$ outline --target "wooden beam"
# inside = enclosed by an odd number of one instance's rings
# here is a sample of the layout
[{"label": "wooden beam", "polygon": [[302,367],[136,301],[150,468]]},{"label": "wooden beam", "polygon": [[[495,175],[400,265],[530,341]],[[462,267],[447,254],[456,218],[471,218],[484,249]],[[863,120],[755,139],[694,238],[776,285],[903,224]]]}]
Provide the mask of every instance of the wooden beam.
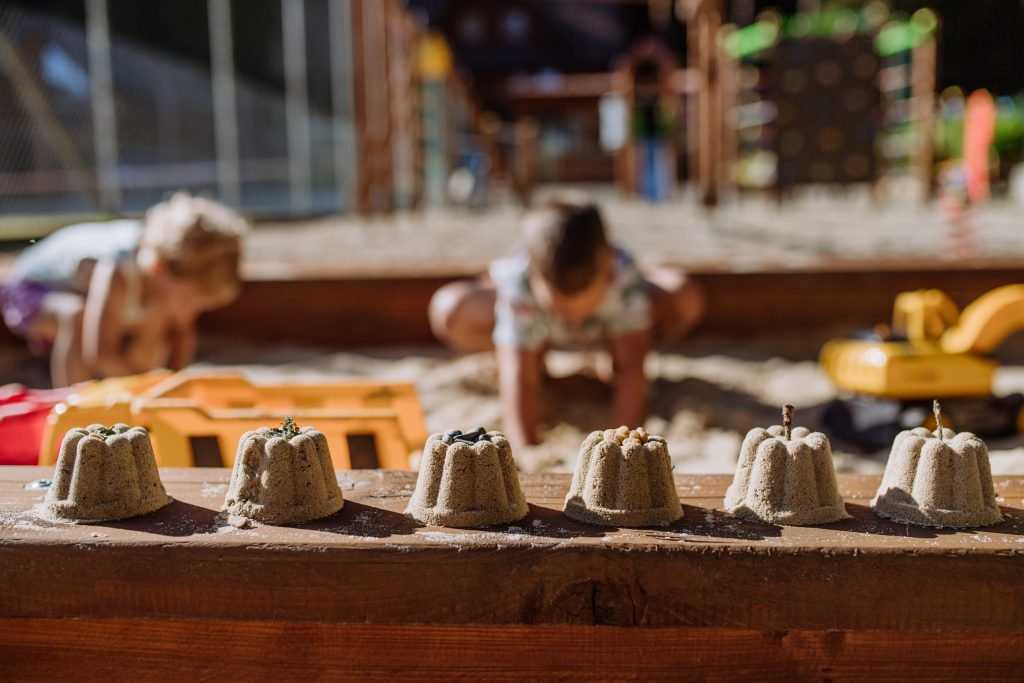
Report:
[{"label": "wooden beam", "polygon": [[356,130],[357,124],[354,64],[356,59],[353,33],[352,0],[328,0],[331,93],[332,97],[332,122],[335,182],[339,208],[344,212],[357,207],[357,190],[359,183],[359,142]]},{"label": "wooden beam", "polygon": [[691,61],[695,64],[699,86],[697,91],[695,137],[697,141],[696,157],[692,166],[702,204],[706,206],[718,205],[719,198],[723,135],[722,128],[724,121],[722,86],[719,71],[720,62],[719,32],[722,22],[721,0],[700,0],[688,28],[689,49]]},{"label": "wooden beam", "polygon": [[107,0],[85,0],[86,36],[90,82],[90,101],[92,108],[93,137],[95,150],[97,182],[99,190],[100,209],[116,213],[121,207],[121,189],[118,162],[119,158],[116,119],[116,106],[112,68],[111,41],[109,22],[109,10]]},{"label": "wooden beam", "polygon": [[0,619],[182,619],[363,624],[508,625],[563,625],[662,628],[740,629],[774,633],[792,631],[895,631],[917,633],[1024,634],[1024,475],[994,479],[1008,519],[997,526],[964,532],[911,527],[878,518],[867,506],[880,481],[876,476],[840,475],[839,484],[853,519],[817,527],[784,527],[737,520],[722,513],[722,496],[731,476],[677,476],[676,483],[686,516],[671,527],[641,530],[608,528],[575,523],[561,513],[570,475],[528,475],[521,478],[531,511],[521,522],[478,530],[425,527],[402,514],[414,488],[416,473],[363,470],[338,473],[347,500],[342,512],[321,521],[294,527],[262,526],[242,531],[217,519],[230,471],[223,469],[160,470],[173,503],[152,515],[120,522],[85,525],[57,524],[40,518],[36,509],[45,492],[23,488],[26,481],[52,475],[52,468],[0,467]]},{"label": "wooden beam", "polygon": [[509,99],[553,99],[560,100],[576,98],[597,99],[613,89],[614,74],[610,72],[549,75],[516,75],[510,76],[501,81],[497,89],[501,97]]},{"label": "wooden beam", "polygon": [[211,73],[217,174],[221,200],[238,207],[241,200],[241,185],[235,76],[231,0],[208,0],[208,27],[211,61]]},{"label": "wooden beam", "polygon": [[[863,263],[836,262],[805,270],[736,272],[711,264],[688,270],[703,285],[708,299],[707,315],[694,335],[747,337],[799,333],[803,335],[868,328],[890,320],[894,297],[900,292],[921,288],[942,287],[960,307],[994,287],[1021,282],[1022,263],[1013,261],[989,263],[983,268],[980,263],[945,264],[937,262],[876,263],[868,270]],[[252,271],[240,298],[228,307],[205,315],[200,322],[202,332],[241,337],[259,343],[282,342],[344,346],[436,344],[428,323],[427,310],[431,296],[440,286],[457,279],[477,275],[473,269],[407,274],[341,276],[323,271],[292,271],[262,274]],[[265,311],[275,310],[275,325],[267,325]]]},{"label": "wooden beam", "polygon": [[359,159],[356,199],[356,209],[364,213],[387,211],[393,209],[394,185],[391,160],[390,95],[385,3],[375,0],[350,0],[353,43],[354,96]]},{"label": "wooden beam", "polygon": [[[967,261],[955,264],[930,261],[877,262],[866,267],[862,262],[830,262],[813,269],[748,272],[731,272],[726,264],[705,264],[687,270],[702,283],[709,302],[706,317],[690,338],[767,337],[798,333],[804,337],[870,328],[890,320],[895,296],[905,290],[940,287],[961,307],[994,287],[1021,282],[1024,263],[1010,259],[1002,261]],[[248,267],[242,295],[228,307],[204,315],[200,320],[200,332],[243,339],[257,343],[290,343],[345,347],[437,344],[426,315],[431,296],[442,284],[478,275],[476,268],[429,270],[414,273],[361,274],[320,269]],[[0,345],[20,342],[0,324]],[[274,310],[275,325],[266,324],[266,310]]]},{"label": "wooden beam", "polygon": [[477,531],[424,527],[402,514],[413,488],[414,473],[358,471],[340,473],[346,506],[331,518],[299,526],[238,529],[217,521],[229,472],[222,469],[160,470],[173,503],[152,515],[120,522],[79,525],[48,522],[37,513],[44,491],[23,488],[26,481],[52,475],[51,468],[3,467],[0,471],[0,665],[4,680],[52,680],[68,676],[102,680],[179,680],[184,669],[196,680],[287,678],[446,680],[640,680],[678,678],[766,680],[1004,680],[1018,678],[1024,651],[1024,476],[995,478],[1007,520],[990,528],[961,532],[910,527],[876,517],[867,506],[879,477],[841,474],[838,483],[854,519],[817,527],[780,527],[732,519],[720,510],[728,475],[676,476],[686,516],[668,528],[631,530],[575,524],[560,512],[569,475],[528,475],[521,478],[531,508],[526,520]]},{"label": "wooden beam", "polygon": [[8,680],[59,680],[72,671],[81,680],[135,681],[142,671],[147,681],[180,681],[184,670],[192,680],[264,680],[274,673],[291,679],[332,680],[606,680],[748,680],[789,682],[795,680],[1011,680],[1019,677],[1024,641],[1018,634],[930,634],[887,632],[792,631],[772,633],[738,629],[635,629],[604,627],[389,626],[275,622],[120,619],[21,619],[0,621],[0,656]]},{"label": "wooden beam", "polygon": [[918,129],[918,134],[915,146],[911,153],[911,163],[914,175],[919,178],[922,203],[930,200],[935,177],[934,160],[934,148],[936,105],[935,90],[937,59],[937,47],[935,38],[933,37],[914,47],[911,54],[911,116]]},{"label": "wooden beam", "polygon": [[312,209],[312,183],[311,136],[307,80],[305,4],[291,0],[281,0],[282,29],[282,44],[285,84],[287,144],[289,167],[289,187],[291,211],[298,215],[308,214]]}]

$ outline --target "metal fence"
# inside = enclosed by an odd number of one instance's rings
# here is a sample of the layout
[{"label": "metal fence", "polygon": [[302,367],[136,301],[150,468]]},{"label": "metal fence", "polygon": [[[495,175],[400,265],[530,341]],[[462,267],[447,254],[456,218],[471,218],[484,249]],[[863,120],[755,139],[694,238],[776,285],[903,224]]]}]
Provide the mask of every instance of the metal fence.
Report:
[{"label": "metal fence", "polygon": [[82,0],[81,20],[11,5],[0,6],[0,214],[64,213],[131,213],[141,211],[173,190],[184,190],[216,197],[250,213],[299,216],[351,208],[357,173],[351,0],[280,0],[276,39],[265,47],[280,57],[281,88],[242,76],[236,68],[233,28],[243,13],[265,11],[265,5],[227,0],[206,0],[205,25],[192,28],[209,36],[209,61],[205,64],[137,42],[112,30],[120,4],[103,0]]}]

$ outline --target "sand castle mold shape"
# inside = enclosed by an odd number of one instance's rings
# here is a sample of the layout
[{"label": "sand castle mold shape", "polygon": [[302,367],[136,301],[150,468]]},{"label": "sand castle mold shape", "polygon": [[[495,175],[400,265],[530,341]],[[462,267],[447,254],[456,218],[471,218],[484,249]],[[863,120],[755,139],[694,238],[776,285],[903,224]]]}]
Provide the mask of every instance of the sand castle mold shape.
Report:
[{"label": "sand castle mold shape", "polygon": [[244,434],[240,440],[224,506],[225,512],[242,518],[270,524],[300,524],[328,516],[343,508],[344,500],[333,466],[326,438],[322,433],[311,427],[295,428],[291,431],[283,430],[264,427]]},{"label": "sand castle mold shape", "polygon": [[970,432],[955,433],[952,429],[942,429],[942,439],[924,427],[902,432],[894,440],[881,485],[871,505],[877,514],[899,522],[935,527],[970,528],[999,523],[1003,518],[996,501],[987,447],[983,441]]},{"label": "sand castle mold shape", "polygon": [[656,436],[648,436],[644,429],[632,430],[622,426],[617,430],[593,431],[584,441],[581,447],[569,492],[565,500],[564,513],[576,521],[593,524],[617,526],[665,526],[681,518],[684,513],[675,488],[670,457],[664,440]]},{"label": "sand castle mold shape", "polygon": [[109,428],[99,424],[69,430],[62,441],[52,484],[46,496],[45,507],[47,513],[57,518],[74,521],[104,521],[124,519],[149,513],[164,507],[171,501],[160,479],[148,432],[143,428],[118,423]]},{"label": "sand castle mold shape", "polygon": [[456,430],[430,436],[425,444],[415,491],[405,512],[419,522],[433,526],[472,527],[511,523],[526,517],[528,506],[521,489],[511,447],[506,437],[498,431],[486,432],[481,428],[465,435]]},{"label": "sand castle mold shape", "polygon": [[783,525],[811,525],[835,522],[849,517],[839,490],[829,440],[824,434],[799,427],[791,429],[788,439],[785,427],[776,425],[765,429],[757,428],[748,432],[742,444],[736,474],[725,495],[724,506],[730,514],[750,520]]}]

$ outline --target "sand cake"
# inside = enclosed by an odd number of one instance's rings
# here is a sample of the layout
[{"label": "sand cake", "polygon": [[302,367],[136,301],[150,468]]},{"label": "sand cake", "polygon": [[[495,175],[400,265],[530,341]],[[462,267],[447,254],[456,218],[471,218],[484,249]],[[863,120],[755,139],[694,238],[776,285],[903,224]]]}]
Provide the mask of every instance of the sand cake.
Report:
[{"label": "sand cake", "polygon": [[624,526],[665,526],[681,518],[683,512],[675,487],[670,458],[664,438],[648,435],[643,428],[632,430],[624,426],[616,429],[594,431],[585,439],[581,447],[569,492],[564,505],[565,514],[576,521],[601,525]]},{"label": "sand cake", "polygon": [[981,439],[968,432],[957,433],[942,426],[940,409],[936,402],[937,431],[920,428],[904,431],[895,438],[882,481],[872,505],[877,514],[901,522],[924,526],[962,528],[985,526],[1001,522],[1003,518],[996,501],[987,446]]},{"label": "sand cake", "polygon": [[526,516],[529,507],[521,489],[511,447],[506,437],[498,431],[486,432],[483,427],[465,434],[458,430],[431,435],[425,444],[415,491],[406,510],[407,514],[422,523],[434,526],[472,527],[515,522]]},{"label": "sand cake", "polygon": [[282,428],[262,428],[247,432],[241,437],[223,509],[230,514],[269,524],[299,524],[331,515],[342,508],[344,501],[334,469],[326,438],[322,433],[311,427],[298,428],[289,417]]},{"label": "sand cake", "polygon": [[824,434],[801,427],[792,428],[792,405],[784,407],[783,424],[763,429],[757,428],[748,432],[742,444],[734,480],[726,492],[724,504],[728,513],[751,520],[784,525],[812,525],[833,522],[849,517],[839,491],[829,440]]},{"label": "sand cake", "polygon": [[87,427],[68,430],[62,442],[52,485],[46,496],[45,507],[48,512],[57,517],[74,521],[98,521],[122,519],[150,513],[171,502],[160,479],[149,435],[144,428],[118,424],[108,428],[97,423]]}]

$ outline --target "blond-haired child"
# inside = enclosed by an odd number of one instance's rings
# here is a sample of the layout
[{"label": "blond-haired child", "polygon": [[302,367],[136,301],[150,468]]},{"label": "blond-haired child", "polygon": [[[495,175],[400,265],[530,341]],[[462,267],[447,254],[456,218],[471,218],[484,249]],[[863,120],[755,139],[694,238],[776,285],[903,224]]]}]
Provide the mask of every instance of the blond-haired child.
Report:
[{"label": "blond-haired child", "polygon": [[15,263],[10,281],[0,291],[0,304],[7,327],[27,340],[32,351],[50,354],[51,374],[55,387],[88,379],[133,374],[163,367],[177,370],[192,361],[195,349],[195,322],[199,313],[226,305],[236,297],[240,288],[239,263],[242,237],[247,230],[247,222],[231,209],[211,200],[179,193],[151,208],[143,219],[80,224],[63,228],[24,251]]},{"label": "blond-haired child", "polygon": [[574,199],[554,199],[528,212],[522,224],[523,247],[517,254],[492,262],[488,275],[478,280],[455,282],[440,289],[431,300],[430,317],[434,334],[460,351],[475,351],[496,347],[506,431],[516,444],[529,445],[539,441],[541,395],[545,351],[552,348],[569,349],[605,348],[610,352],[613,366],[611,424],[639,426],[646,416],[648,386],[643,363],[650,346],[672,343],[694,327],[703,315],[704,297],[698,285],[679,270],[662,267],[641,271],[628,253],[609,242],[600,212],[594,205]]}]

